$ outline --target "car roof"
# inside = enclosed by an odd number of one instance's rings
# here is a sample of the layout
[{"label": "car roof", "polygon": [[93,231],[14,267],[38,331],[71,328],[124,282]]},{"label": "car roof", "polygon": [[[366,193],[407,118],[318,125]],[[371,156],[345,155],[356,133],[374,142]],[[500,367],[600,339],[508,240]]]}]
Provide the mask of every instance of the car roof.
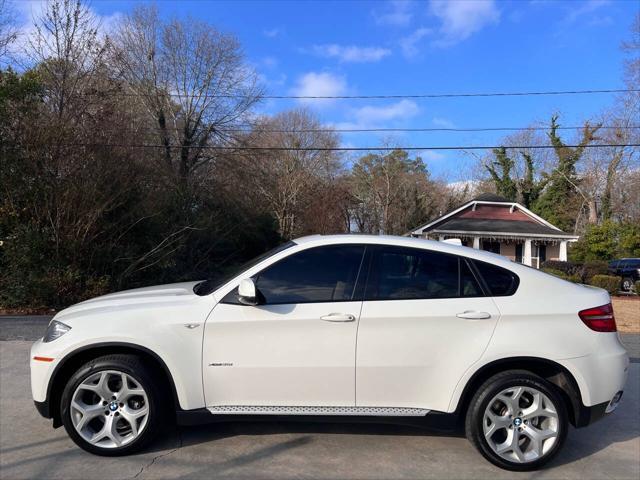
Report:
[{"label": "car roof", "polygon": [[521,265],[516,263],[501,255],[485,251],[439,241],[411,237],[387,235],[351,234],[337,234],[333,235],[313,235],[301,237],[293,240],[298,245],[306,245],[311,244],[320,245],[343,244],[363,244],[390,245],[425,249],[469,257],[495,264],[501,264],[510,268]]}]

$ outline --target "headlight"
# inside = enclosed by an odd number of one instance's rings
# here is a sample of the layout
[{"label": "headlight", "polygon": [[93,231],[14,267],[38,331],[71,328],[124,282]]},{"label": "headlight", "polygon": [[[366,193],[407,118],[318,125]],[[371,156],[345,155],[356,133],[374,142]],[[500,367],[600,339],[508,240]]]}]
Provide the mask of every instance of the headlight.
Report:
[{"label": "headlight", "polygon": [[72,328],[67,325],[56,320],[52,320],[48,326],[47,330],[43,338],[43,342],[46,343],[50,342],[60,337],[66,333]]}]

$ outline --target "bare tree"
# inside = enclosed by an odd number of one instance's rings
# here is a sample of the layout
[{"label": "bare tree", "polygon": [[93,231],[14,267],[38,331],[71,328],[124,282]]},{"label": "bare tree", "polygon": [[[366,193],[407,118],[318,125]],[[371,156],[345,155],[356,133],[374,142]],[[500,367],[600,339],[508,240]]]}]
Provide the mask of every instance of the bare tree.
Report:
[{"label": "bare tree", "polygon": [[338,146],[338,138],[333,133],[318,131],[322,127],[319,121],[309,110],[299,109],[284,112],[258,122],[252,132],[243,141],[242,146],[256,146],[270,148],[275,150],[258,150],[245,156],[245,169],[249,174],[247,181],[259,194],[277,220],[280,235],[288,240],[305,229],[300,215],[314,200],[320,191],[322,195],[333,185],[341,168],[341,162],[335,152],[322,150]]},{"label": "bare tree", "polygon": [[68,124],[71,119],[81,120],[82,114],[88,110],[92,104],[91,96],[93,85],[92,79],[101,65],[105,49],[103,44],[98,37],[99,22],[87,5],[78,0],[49,0],[43,14],[35,20],[35,31],[28,41],[25,53],[42,75],[47,86],[47,100],[50,104],[55,115],[61,124]]},{"label": "bare tree", "polygon": [[438,211],[437,206],[430,194],[433,186],[425,165],[420,158],[410,159],[406,151],[398,149],[387,153],[371,154],[361,157],[353,167],[351,175],[351,192],[355,199],[355,206],[353,213],[357,229],[362,232],[378,234],[403,234]]},{"label": "bare tree", "polygon": [[15,17],[14,12],[7,1],[8,0],[0,0],[0,65],[5,63],[8,57],[10,46],[18,38],[18,31],[14,24]]},{"label": "bare tree", "polygon": [[224,34],[207,24],[191,19],[185,21],[175,19],[167,23],[162,22],[155,7],[143,6],[137,8],[123,20],[113,37],[114,47],[112,61],[131,96],[131,102],[138,102],[148,113],[149,125],[154,133],[152,137],[164,147],[162,157],[165,167],[173,176],[179,189],[185,192],[193,178],[194,172],[216,157],[205,147],[223,144],[229,140],[228,128],[247,120],[251,109],[260,99],[262,93],[255,73],[245,64],[240,46],[234,37]]}]

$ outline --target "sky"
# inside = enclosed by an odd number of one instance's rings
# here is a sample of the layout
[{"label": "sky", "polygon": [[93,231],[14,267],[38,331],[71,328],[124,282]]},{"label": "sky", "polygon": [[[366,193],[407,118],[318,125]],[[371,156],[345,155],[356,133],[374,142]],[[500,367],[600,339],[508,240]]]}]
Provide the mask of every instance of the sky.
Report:
[{"label": "sky", "polygon": [[[194,17],[238,38],[248,62],[257,72],[268,95],[409,95],[416,94],[580,90],[624,88],[621,42],[629,38],[631,24],[640,7],[640,2],[632,0],[537,0],[311,1],[200,1],[156,1],[162,17]],[[264,100],[258,107],[260,113],[269,114],[303,105],[312,109],[326,125],[342,128],[426,128],[522,127],[548,124],[551,114],[560,113],[560,124],[577,127],[613,105],[613,94],[587,95],[428,99]],[[340,135],[342,146],[395,146],[498,145],[507,132],[408,132],[402,133],[352,133]],[[469,179],[469,168],[476,162],[472,153],[461,151],[419,151],[433,175],[453,181]],[[90,5],[106,27],[134,8],[137,2],[93,0]],[[25,29],[41,2],[16,2]],[[569,131],[564,133],[568,142],[576,135]]]}]

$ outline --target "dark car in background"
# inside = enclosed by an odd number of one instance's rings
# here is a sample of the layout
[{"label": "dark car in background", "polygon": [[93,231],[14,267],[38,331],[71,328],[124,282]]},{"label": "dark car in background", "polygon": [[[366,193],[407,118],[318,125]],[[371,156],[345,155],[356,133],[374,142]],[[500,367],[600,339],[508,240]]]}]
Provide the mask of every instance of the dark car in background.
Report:
[{"label": "dark car in background", "polygon": [[631,291],[636,281],[640,280],[640,258],[624,258],[620,259],[609,261],[609,272],[613,275],[622,277],[622,290],[627,291]]}]

